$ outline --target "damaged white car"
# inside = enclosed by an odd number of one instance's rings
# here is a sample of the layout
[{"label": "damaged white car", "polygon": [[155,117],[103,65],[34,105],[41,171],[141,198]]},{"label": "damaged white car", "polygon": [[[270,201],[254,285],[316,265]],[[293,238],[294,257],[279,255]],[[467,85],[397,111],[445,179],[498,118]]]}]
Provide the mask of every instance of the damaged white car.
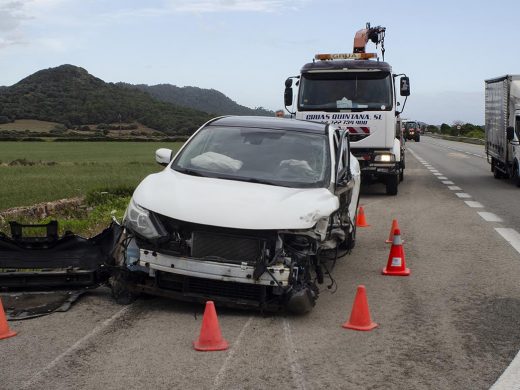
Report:
[{"label": "damaged white car", "polygon": [[359,196],[360,172],[358,161],[350,154],[348,135],[334,126],[289,119],[261,117],[220,117],[205,123],[174,156],[170,149],[157,149],[156,160],[167,168],[145,178],[136,189],[126,212],[123,223],[125,229],[111,282],[113,294],[121,303],[129,302],[141,292],[197,301],[214,300],[220,303],[235,306],[253,306],[263,309],[284,308],[301,313],[311,310],[319,293],[318,285],[330,274],[330,257],[336,258],[354,248],[356,232],[355,220]]}]

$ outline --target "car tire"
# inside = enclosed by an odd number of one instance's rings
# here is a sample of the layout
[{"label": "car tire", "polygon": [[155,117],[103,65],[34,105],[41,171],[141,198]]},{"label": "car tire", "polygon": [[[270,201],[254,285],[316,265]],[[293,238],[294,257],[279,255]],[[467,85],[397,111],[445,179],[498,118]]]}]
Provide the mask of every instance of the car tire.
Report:
[{"label": "car tire", "polygon": [[138,298],[139,294],[132,292],[130,288],[130,282],[128,276],[128,271],[118,270],[113,273],[114,274],[110,277],[109,282],[111,289],[112,295],[115,300],[118,304],[124,305],[128,305],[135,301]]},{"label": "car tire", "polygon": [[417,136],[415,139],[416,142],[420,142],[420,136]]},{"label": "car tire", "polygon": [[393,195],[391,196],[397,195],[398,192],[399,176],[398,174],[390,176],[389,176],[386,181],[386,194],[389,195]]}]

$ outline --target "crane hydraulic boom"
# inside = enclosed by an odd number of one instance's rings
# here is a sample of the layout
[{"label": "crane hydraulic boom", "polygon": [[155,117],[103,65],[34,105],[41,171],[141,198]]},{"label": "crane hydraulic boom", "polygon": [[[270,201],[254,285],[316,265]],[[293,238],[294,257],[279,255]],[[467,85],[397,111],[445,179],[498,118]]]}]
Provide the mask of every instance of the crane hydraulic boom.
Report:
[{"label": "crane hydraulic boom", "polygon": [[382,58],[384,62],[384,55],[385,51],[384,46],[384,40],[386,28],[381,26],[373,27],[370,26],[370,23],[367,23],[366,28],[360,30],[356,32],[354,39],[353,52],[356,53],[366,53],[366,45],[369,40],[376,44],[376,46],[381,43]]}]

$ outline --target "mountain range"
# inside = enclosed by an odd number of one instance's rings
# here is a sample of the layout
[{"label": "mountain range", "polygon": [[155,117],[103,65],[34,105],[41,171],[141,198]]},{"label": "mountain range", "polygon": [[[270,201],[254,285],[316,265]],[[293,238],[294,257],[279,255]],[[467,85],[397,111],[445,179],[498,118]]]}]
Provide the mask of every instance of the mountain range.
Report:
[{"label": "mountain range", "polygon": [[57,67],[38,71],[9,87],[0,87],[0,123],[21,119],[32,119],[62,123],[68,127],[94,124],[122,122],[126,123],[137,122],[168,134],[190,134],[211,117],[219,115],[274,115],[273,112],[261,108],[253,109],[238,104],[220,92],[213,89],[203,89],[195,87],[179,87],[168,84],[161,84],[152,86],[121,83],[108,83],[90,74],[83,68],[71,65],[62,65]]}]

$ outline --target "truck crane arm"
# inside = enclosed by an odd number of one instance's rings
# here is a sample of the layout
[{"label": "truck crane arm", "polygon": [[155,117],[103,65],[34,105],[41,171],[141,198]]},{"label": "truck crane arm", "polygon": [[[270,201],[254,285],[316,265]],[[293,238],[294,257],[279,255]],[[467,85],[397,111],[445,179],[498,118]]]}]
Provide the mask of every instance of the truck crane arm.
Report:
[{"label": "truck crane arm", "polygon": [[386,28],[381,26],[373,27],[370,26],[370,23],[367,23],[366,28],[360,30],[356,32],[354,39],[353,52],[356,53],[366,53],[366,45],[369,40],[377,45],[381,43],[382,56],[384,62],[384,55],[385,51],[384,46],[384,40]]}]

